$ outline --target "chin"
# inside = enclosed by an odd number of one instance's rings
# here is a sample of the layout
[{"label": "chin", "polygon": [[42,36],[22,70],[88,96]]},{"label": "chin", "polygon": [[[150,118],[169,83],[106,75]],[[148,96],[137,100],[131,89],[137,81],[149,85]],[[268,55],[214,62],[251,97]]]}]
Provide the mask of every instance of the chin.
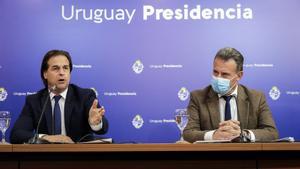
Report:
[{"label": "chin", "polygon": [[69,86],[67,85],[63,84],[65,85],[59,85],[55,86],[57,87],[57,90],[62,91],[63,91]]}]

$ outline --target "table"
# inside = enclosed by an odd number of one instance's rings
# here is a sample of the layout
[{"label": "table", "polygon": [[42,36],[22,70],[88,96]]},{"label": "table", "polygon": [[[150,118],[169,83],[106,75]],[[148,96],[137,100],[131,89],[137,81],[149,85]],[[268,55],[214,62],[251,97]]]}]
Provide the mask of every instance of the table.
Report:
[{"label": "table", "polygon": [[202,144],[46,144],[34,145],[24,144],[0,145],[0,168],[23,169],[39,169],[44,168],[51,169],[70,168],[74,169],[85,168],[120,169],[120,168],[143,169],[165,169],[214,168],[300,168],[300,143],[206,143]]}]

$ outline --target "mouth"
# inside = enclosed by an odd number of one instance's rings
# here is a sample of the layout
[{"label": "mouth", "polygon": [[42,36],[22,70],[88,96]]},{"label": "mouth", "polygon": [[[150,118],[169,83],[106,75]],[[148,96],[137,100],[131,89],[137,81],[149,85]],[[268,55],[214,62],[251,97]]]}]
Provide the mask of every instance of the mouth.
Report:
[{"label": "mouth", "polygon": [[59,79],[58,82],[60,84],[64,83],[66,80],[64,79]]}]

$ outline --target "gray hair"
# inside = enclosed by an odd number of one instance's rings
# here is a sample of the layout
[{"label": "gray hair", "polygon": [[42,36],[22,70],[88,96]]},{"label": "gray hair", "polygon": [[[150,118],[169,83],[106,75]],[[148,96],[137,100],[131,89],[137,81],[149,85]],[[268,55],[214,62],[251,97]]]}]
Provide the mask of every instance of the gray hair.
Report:
[{"label": "gray hair", "polygon": [[220,49],[215,56],[215,58],[213,59],[219,58],[225,61],[227,61],[231,59],[233,59],[236,63],[237,64],[236,71],[243,71],[243,66],[244,58],[242,54],[237,50],[234,48],[226,47],[221,49]]}]

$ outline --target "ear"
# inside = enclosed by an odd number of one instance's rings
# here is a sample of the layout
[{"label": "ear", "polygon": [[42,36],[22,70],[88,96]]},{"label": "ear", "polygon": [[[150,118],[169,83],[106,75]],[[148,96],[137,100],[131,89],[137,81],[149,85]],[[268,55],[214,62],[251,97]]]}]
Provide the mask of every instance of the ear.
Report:
[{"label": "ear", "polygon": [[237,73],[238,79],[236,80],[241,80],[243,76],[243,71],[241,71]]},{"label": "ear", "polygon": [[47,79],[47,72],[44,72],[43,75],[44,79]]}]

